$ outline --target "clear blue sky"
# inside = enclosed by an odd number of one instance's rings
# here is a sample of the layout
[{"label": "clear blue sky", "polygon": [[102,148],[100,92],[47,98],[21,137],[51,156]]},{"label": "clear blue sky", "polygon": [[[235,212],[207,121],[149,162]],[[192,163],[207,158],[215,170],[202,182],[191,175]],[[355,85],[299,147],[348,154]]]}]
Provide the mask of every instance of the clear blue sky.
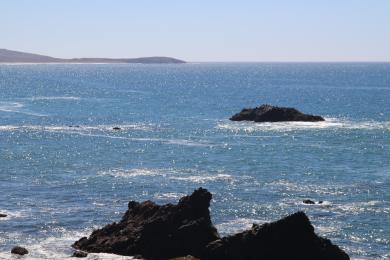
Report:
[{"label": "clear blue sky", "polygon": [[0,0],[0,48],[4,48],[31,52],[66,58],[75,57],[113,57],[170,56],[184,59],[188,61],[390,61],[390,0],[155,0]]}]

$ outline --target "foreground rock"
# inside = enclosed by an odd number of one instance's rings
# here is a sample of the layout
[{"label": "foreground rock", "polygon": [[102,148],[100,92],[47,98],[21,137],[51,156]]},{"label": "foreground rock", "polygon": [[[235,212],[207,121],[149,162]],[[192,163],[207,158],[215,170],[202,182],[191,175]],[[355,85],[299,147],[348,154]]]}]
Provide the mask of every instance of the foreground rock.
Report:
[{"label": "foreground rock", "polygon": [[168,204],[161,206],[149,201],[141,203],[133,201],[129,202],[127,211],[119,223],[113,223],[93,232],[89,238],[84,237],[73,244],[74,248],[89,252],[100,252],[113,253],[123,255],[141,255],[148,259],[163,259],[190,255],[199,257],[208,243],[219,238],[217,231],[214,227],[211,222],[209,211],[209,207],[212,196],[206,189],[199,188],[190,195],[182,198],[177,205]]},{"label": "foreground rock", "polygon": [[25,255],[29,253],[27,249],[23,247],[17,246],[16,246],[12,248],[11,253],[14,254],[21,255]]},{"label": "foreground rock", "polygon": [[349,256],[329,240],[318,236],[314,233],[314,229],[308,218],[303,212],[299,212],[275,222],[260,225],[255,225],[249,230],[219,239],[218,233],[211,223],[208,207],[212,196],[207,190],[200,188],[191,195],[182,198],[177,205],[170,204],[159,206],[150,201],[139,203],[133,201],[129,202],[129,208],[119,223],[114,223],[93,232],[89,238],[85,237],[74,243],[73,247],[89,252],[104,252],[130,256],[136,255],[149,259],[169,259],[234,260],[249,260],[253,259],[268,260],[296,259],[305,260],[348,260]]},{"label": "foreground rock", "polygon": [[311,122],[324,121],[324,117],[306,114],[301,112],[294,108],[280,107],[273,106],[269,105],[261,105],[260,107],[245,109],[244,108],[241,112],[234,115],[229,120],[236,121],[243,121],[266,122],[271,122],[292,121],[304,121]]},{"label": "foreground rock", "polygon": [[314,233],[314,229],[306,215],[301,211],[278,221],[261,225],[255,225],[249,230],[211,242],[207,246],[202,259],[213,260],[261,259],[268,260],[278,259],[323,260],[348,260],[349,256],[338,247],[332,244],[330,240],[319,237]]}]

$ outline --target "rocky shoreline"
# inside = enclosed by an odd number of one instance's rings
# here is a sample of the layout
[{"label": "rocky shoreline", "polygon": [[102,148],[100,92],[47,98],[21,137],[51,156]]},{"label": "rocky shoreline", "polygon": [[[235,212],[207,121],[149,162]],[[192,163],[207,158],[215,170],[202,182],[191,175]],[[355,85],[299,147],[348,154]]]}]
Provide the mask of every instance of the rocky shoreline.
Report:
[{"label": "rocky shoreline", "polygon": [[220,237],[210,218],[209,208],[212,195],[205,189],[199,188],[190,195],[181,198],[177,205],[170,204],[158,205],[150,201],[146,201],[141,203],[133,201],[129,202],[127,211],[119,222],[115,222],[95,231],[88,237],[84,237],[75,242],[72,246],[78,250],[97,253],[103,252],[136,257],[146,259],[203,259],[207,260],[252,259],[262,259],[271,260],[275,259],[328,260],[346,260],[350,257],[341,249],[329,240],[316,235],[308,217],[301,211],[274,222],[261,225],[254,224],[251,229],[225,237]]}]

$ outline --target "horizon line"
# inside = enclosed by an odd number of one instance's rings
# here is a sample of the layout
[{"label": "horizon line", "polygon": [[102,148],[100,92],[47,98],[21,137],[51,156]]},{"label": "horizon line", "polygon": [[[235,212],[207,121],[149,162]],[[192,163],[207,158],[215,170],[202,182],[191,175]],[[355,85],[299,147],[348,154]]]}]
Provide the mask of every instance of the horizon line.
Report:
[{"label": "horizon line", "polygon": [[[46,56],[51,58],[60,59],[93,59],[97,58],[98,59],[129,59],[151,57],[163,57],[179,59],[185,61],[185,63],[390,63],[390,60],[267,60],[247,61],[243,60],[233,61],[214,61],[210,60],[206,61],[196,61],[187,60],[183,58],[175,57],[167,55],[161,55],[155,56],[157,55],[147,56],[137,56],[132,58],[124,57],[119,58],[107,57],[88,57],[86,56],[82,57],[64,58],[60,58],[54,55],[36,53],[31,51],[17,50],[5,48],[0,48],[1,49],[5,50],[18,52],[22,52],[30,54]],[[60,63],[62,62],[57,62]]]}]

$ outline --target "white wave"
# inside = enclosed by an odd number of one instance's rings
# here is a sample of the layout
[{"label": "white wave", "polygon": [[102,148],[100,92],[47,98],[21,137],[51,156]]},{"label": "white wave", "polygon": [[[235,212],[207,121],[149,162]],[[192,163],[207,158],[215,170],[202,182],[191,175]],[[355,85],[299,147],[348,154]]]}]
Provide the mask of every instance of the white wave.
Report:
[{"label": "white wave", "polygon": [[74,100],[78,100],[82,99],[80,97],[70,96],[34,96],[36,97],[26,98],[26,99],[34,101],[47,100],[68,100],[72,101]]},{"label": "white wave", "polygon": [[[69,134],[75,134],[89,137],[93,137],[113,139],[119,139],[138,142],[157,142],[170,145],[175,145],[195,147],[211,147],[215,145],[203,140],[197,141],[177,138],[173,139],[165,138],[129,137],[118,135],[113,135],[114,132],[116,134],[125,132],[129,130],[140,131],[153,131],[160,128],[158,125],[139,123],[134,124],[97,125],[93,126],[89,125],[81,125],[55,126],[46,125],[48,126],[40,125],[24,125],[20,126],[16,125],[0,125],[0,131],[28,131],[49,132]],[[115,131],[114,127],[121,128]]]},{"label": "white wave", "polygon": [[315,230],[318,234],[322,236],[326,236],[330,234],[334,234],[340,232],[338,231],[342,230],[342,226],[338,225],[331,225],[328,223],[329,224],[325,226],[319,225],[315,225]]},{"label": "white wave", "polygon": [[127,178],[145,176],[151,177],[154,176],[161,176],[165,177],[169,174],[174,173],[168,169],[153,169],[139,168],[137,169],[132,169],[128,170],[120,169],[111,169],[107,171],[102,171],[98,172],[98,175],[103,176],[111,176],[116,178],[120,177],[123,178],[123,177]]},{"label": "white wave", "polygon": [[263,184],[271,189],[275,189],[279,191],[288,192],[293,192],[312,193],[310,192],[316,193],[322,195],[344,195],[345,193],[344,188],[346,187],[341,187],[333,185],[319,184],[321,185],[310,184],[306,184],[291,182],[287,180],[279,180],[268,183]]},{"label": "white wave", "polygon": [[177,200],[184,196],[186,196],[186,194],[184,193],[176,193],[172,192],[164,193],[157,192],[159,193],[156,193],[152,196],[156,199],[173,199]]},{"label": "white wave", "polygon": [[121,131],[132,130],[151,131],[158,127],[151,124],[135,123],[137,124],[131,124],[99,125],[70,125],[66,126],[62,125],[6,125],[0,125],[0,131],[13,131],[17,130],[26,131],[38,131],[53,132],[72,133],[76,133],[80,132],[81,133],[86,132],[84,133],[89,133],[93,131],[112,132],[117,131],[112,128],[119,127]]},{"label": "white wave", "polygon": [[263,123],[247,122],[243,121],[239,122],[228,121],[224,121],[217,123],[216,128],[218,129],[230,131],[236,133],[245,132],[243,133],[264,132],[270,131],[283,132],[302,130],[342,129],[359,130],[357,129],[374,130],[379,130],[390,131],[390,122],[388,121],[381,122],[377,121],[353,121],[334,118],[325,118],[325,121],[317,122],[267,122]]},{"label": "white wave", "polygon": [[192,182],[197,183],[204,183],[214,181],[224,181],[231,182],[234,180],[232,176],[227,174],[217,174],[213,175],[200,175],[180,176],[174,176],[170,177],[170,179],[184,181]]},{"label": "white wave", "polygon": [[71,133],[85,136],[96,137],[114,139],[119,139],[140,142],[157,142],[165,144],[174,145],[190,146],[201,147],[209,147],[214,146],[210,143],[209,143],[202,141],[197,142],[189,140],[183,139],[175,139],[155,138],[137,138],[131,137],[117,136],[109,135],[95,134],[91,134],[75,132],[71,132]]},{"label": "white wave", "polygon": [[17,102],[6,102],[0,101],[0,112],[15,113],[19,113],[27,115],[42,117],[47,116],[46,114],[37,113],[32,111],[30,111],[24,108],[25,107],[23,103]]},{"label": "white wave", "polygon": [[344,213],[345,214],[355,215],[360,214],[366,212],[368,212],[380,214],[390,214],[390,208],[379,205],[383,202],[377,201],[365,201],[361,202],[353,202],[345,204],[342,204],[336,205],[336,209]]},{"label": "white wave", "polygon": [[[97,173],[100,176],[110,176],[116,178],[124,178],[147,177],[157,177],[155,176],[165,177],[172,180],[176,180],[180,181],[197,183],[201,184],[210,182],[215,181],[234,182],[234,177],[230,175],[220,173],[216,174],[212,174],[206,173],[200,174],[200,172],[189,169],[159,168],[154,169],[144,168],[136,168],[134,169],[112,169],[104,171],[101,171]],[[186,194],[174,193],[156,193],[155,196],[157,198],[180,198]]]},{"label": "white wave", "polygon": [[251,228],[253,224],[258,224],[260,225],[264,223],[265,223],[269,222],[265,220],[246,218],[238,218],[232,220],[220,223],[215,225],[217,229],[220,233],[224,235],[228,235],[243,231]]},{"label": "white wave", "polygon": [[4,210],[0,209],[0,213],[7,215],[8,216],[0,218],[0,221],[3,221],[12,219],[17,218],[21,218],[25,216],[25,212],[21,211],[14,211]]},{"label": "white wave", "polygon": [[[14,256],[8,251],[0,251],[0,259],[24,259],[28,260],[51,259],[75,259],[70,257],[75,250],[70,247],[77,239],[89,234],[86,232],[72,232],[64,230],[60,230],[60,234],[57,236],[48,237],[44,239],[40,240],[36,240],[32,239],[21,245],[29,250],[29,254],[22,257],[18,256]],[[126,259],[135,259],[131,257],[104,253],[89,253],[86,259],[103,260]]]}]

